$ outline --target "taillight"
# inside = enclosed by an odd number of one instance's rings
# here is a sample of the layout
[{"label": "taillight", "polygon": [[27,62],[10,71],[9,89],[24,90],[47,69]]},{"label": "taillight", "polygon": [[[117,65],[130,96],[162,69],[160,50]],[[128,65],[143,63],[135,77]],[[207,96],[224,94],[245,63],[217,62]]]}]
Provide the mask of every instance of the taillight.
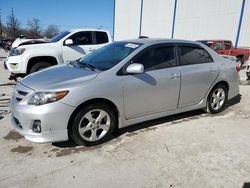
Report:
[{"label": "taillight", "polygon": [[237,64],[236,69],[237,72],[240,72],[241,68],[241,64]]}]

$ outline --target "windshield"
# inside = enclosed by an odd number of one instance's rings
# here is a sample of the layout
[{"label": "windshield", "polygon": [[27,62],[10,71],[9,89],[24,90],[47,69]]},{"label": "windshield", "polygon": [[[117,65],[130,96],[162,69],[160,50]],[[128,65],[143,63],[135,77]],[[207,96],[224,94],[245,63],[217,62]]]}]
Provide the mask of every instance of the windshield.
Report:
[{"label": "windshield", "polygon": [[63,32],[58,35],[54,37],[49,41],[53,42],[57,42],[63,38],[71,32],[68,31],[64,31],[66,32]]},{"label": "windshield", "polygon": [[123,60],[124,59],[142,44],[135,43],[123,42],[114,42],[114,43],[104,46],[104,47],[97,50],[86,56],[79,61],[79,63],[85,65],[87,64],[99,70],[104,71],[109,69],[113,67]]},{"label": "windshield", "polygon": [[207,41],[203,40],[201,41],[197,41],[200,42],[205,45],[209,47],[211,47],[211,46],[213,42],[214,41]]}]

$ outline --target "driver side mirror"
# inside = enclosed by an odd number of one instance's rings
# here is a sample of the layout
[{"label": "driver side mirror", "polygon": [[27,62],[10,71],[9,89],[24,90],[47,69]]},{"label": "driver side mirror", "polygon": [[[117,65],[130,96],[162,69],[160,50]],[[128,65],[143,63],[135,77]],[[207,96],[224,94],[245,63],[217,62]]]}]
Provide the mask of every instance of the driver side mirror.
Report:
[{"label": "driver side mirror", "polygon": [[70,46],[73,45],[73,40],[71,39],[66,39],[64,43],[66,46]]},{"label": "driver side mirror", "polygon": [[144,66],[142,64],[134,63],[132,64],[131,64],[127,67],[126,72],[130,74],[139,74],[144,73]]}]

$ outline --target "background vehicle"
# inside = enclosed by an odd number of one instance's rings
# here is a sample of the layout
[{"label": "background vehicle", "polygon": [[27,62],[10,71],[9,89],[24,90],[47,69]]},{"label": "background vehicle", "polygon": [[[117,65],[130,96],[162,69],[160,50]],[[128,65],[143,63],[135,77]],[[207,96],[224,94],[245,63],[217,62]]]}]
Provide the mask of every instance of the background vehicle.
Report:
[{"label": "background vehicle", "polygon": [[239,75],[236,69],[237,63],[222,57],[204,45],[194,42],[175,40],[136,39],[138,40],[115,42],[90,54],[83,59],[49,69],[30,75],[17,84],[11,101],[12,123],[15,129],[29,140],[37,142],[54,142],[67,140],[70,135],[77,144],[92,145],[105,141],[116,128],[121,128],[144,121],[169,115],[197,109],[205,108],[209,113],[217,113],[223,110],[227,100],[239,95]]},{"label": "background vehicle", "polygon": [[206,45],[214,50],[219,54],[226,55],[234,56],[242,63],[243,63],[248,60],[250,52],[250,50],[248,49],[238,48],[234,48],[231,41],[227,40],[200,40],[198,41]]},{"label": "background vehicle", "polygon": [[18,45],[18,46],[11,49],[10,54],[6,62],[7,67],[10,72],[14,74],[27,74],[35,72],[54,65],[65,63],[76,60],[105,45],[112,42],[111,36],[109,32],[104,30],[84,29],[75,29],[73,30],[67,31],[60,34],[49,41],[41,40],[25,40]]},{"label": "background vehicle", "polygon": [[5,38],[7,39],[3,39],[1,42],[1,46],[6,50],[10,50],[11,48],[12,42],[13,44],[13,39],[9,38]]}]

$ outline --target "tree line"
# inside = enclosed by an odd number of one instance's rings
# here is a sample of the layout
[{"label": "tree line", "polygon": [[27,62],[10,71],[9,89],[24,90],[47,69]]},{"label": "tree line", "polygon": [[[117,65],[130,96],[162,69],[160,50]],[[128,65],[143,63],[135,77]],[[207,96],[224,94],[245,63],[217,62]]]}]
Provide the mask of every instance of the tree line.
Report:
[{"label": "tree line", "polygon": [[30,20],[27,21],[27,26],[25,27],[21,27],[21,23],[15,15],[13,9],[12,7],[11,12],[7,17],[7,19],[6,24],[2,23],[1,18],[0,16],[0,36],[3,36],[7,38],[16,38],[22,35],[26,38],[42,38],[46,37],[47,38],[51,38],[59,34],[60,30],[58,26],[56,25],[49,25],[45,28],[42,27],[41,23],[39,18],[34,18]]}]

